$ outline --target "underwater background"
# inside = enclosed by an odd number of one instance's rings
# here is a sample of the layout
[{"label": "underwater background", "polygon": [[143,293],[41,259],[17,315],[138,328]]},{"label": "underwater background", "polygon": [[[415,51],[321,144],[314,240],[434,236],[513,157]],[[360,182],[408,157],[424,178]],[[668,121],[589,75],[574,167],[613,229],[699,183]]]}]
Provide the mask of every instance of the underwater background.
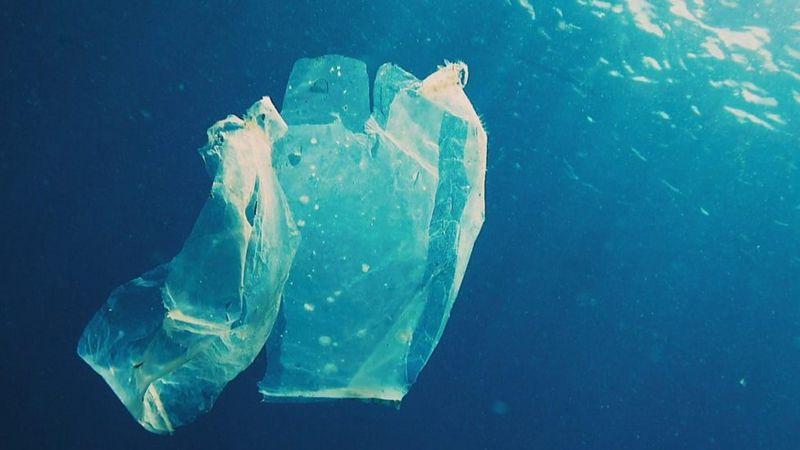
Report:
[{"label": "underwater background", "polygon": [[[377,1],[5,2],[0,10],[0,112],[4,142],[0,151],[0,383],[0,447],[10,449],[320,449],[799,449],[800,437],[800,6],[795,0],[571,0]],[[113,288],[177,254],[207,196],[210,182],[196,150],[205,143],[205,128],[268,94],[279,107],[293,61],[334,52],[365,60],[372,75],[382,62],[393,62],[423,78],[445,60],[463,60],[471,67],[467,92],[489,133],[486,218],[443,339],[400,409],[355,401],[299,404],[262,404],[255,386],[265,369],[263,355],[227,387],[210,413],[168,437],[149,434],[134,421],[103,380],[78,358],[75,348],[82,329]]]}]

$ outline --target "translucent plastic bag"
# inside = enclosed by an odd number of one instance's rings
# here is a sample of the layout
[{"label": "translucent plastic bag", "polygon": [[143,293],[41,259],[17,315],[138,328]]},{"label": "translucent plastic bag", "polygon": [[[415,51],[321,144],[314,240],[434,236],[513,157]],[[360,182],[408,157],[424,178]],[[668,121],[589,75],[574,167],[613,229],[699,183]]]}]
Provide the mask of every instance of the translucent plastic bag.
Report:
[{"label": "translucent plastic bag", "polygon": [[210,196],[181,252],[171,261],[116,289],[86,327],[78,346],[78,354],[104,378],[134,417],[148,430],[159,433],[172,432],[175,427],[190,422],[210,408],[227,382],[252,363],[267,339],[279,308],[281,292],[289,271],[298,240],[297,232],[271,166],[272,142],[286,132],[286,126],[269,100],[265,99],[253,105],[243,120],[231,115],[208,130],[209,144],[200,150],[213,181]]},{"label": "translucent plastic bag", "polygon": [[282,112],[290,131],[276,143],[274,164],[302,237],[285,292],[280,329],[272,335],[266,375],[259,388],[268,399],[307,398],[372,398],[399,402],[417,377],[440,338],[463,277],[473,244],[484,219],[484,187],[486,136],[480,121],[463,91],[468,71],[463,63],[447,64],[422,82],[396,66],[387,63],[379,69],[374,88],[374,113],[369,112],[369,85],[364,63],[338,55],[297,62],[290,78]]},{"label": "translucent plastic bag", "polygon": [[338,398],[370,398],[399,402],[427,361],[440,338],[461,283],[472,248],[484,218],[485,131],[463,90],[468,71],[464,63],[447,64],[422,81],[392,64],[383,65],[376,76],[372,113],[366,67],[361,61],[334,55],[298,61],[290,77],[281,118],[267,97],[254,105],[242,119],[231,116],[208,129],[209,144],[200,151],[214,180],[210,196],[181,252],[171,261],[116,289],[86,327],[77,352],[104,378],[131,413],[148,431],[171,432],[209,409],[226,384],[254,360],[278,319],[278,332],[272,334],[267,351],[267,372],[259,390],[270,400]]}]

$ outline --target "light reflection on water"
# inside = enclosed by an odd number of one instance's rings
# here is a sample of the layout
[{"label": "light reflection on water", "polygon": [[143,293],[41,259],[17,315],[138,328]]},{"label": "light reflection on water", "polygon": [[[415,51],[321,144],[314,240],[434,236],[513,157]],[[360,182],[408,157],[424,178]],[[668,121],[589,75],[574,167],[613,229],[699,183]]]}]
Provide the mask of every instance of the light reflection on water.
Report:
[{"label": "light reflection on water", "polygon": [[[653,54],[640,56],[638,61],[604,56],[599,58],[599,63],[606,66],[608,76],[642,84],[678,84],[687,78],[705,78],[711,88],[724,92],[729,99],[718,108],[740,123],[758,126],[771,131],[781,131],[794,135],[792,123],[800,101],[800,6],[791,6],[788,0],[753,2],[726,0],[711,2],[704,0],[628,0],[622,1],[578,0],[577,3],[588,9],[598,20],[613,21],[613,33],[629,24],[645,33],[637,38],[660,40],[651,46]],[[582,29],[582,24],[569,22],[561,8],[553,8],[552,13],[560,17],[556,31],[574,31]],[[699,116],[700,108],[695,104],[690,104],[692,111]],[[527,2],[518,2],[525,10]],[[552,39],[545,31],[544,37]]]}]

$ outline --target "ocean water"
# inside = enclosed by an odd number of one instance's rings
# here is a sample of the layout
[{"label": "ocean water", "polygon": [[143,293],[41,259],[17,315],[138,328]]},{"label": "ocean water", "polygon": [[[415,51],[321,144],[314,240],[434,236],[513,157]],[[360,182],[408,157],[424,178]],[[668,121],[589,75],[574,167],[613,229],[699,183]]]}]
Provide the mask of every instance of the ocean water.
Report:
[{"label": "ocean water", "polygon": [[[312,1],[6,2],[0,10],[0,115],[4,140],[0,154],[0,386],[0,447],[10,449],[750,449],[800,449],[800,7],[795,0],[632,0]],[[338,53],[363,59],[372,73],[388,60],[424,77],[445,60],[463,60],[471,67],[467,92],[489,131],[486,219],[445,335],[400,409],[357,401],[302,404],[262,404],[255,388],[265,365],[263,357],[230,384],[210,413],[171,436],[155,436],[140,428],[102,380],[74,352],[82,329],[113,288],[177,254],[208,194],[209,181],[197,154],[210,124],[268,94],[280,105],[289,72],[296,58]]]}]

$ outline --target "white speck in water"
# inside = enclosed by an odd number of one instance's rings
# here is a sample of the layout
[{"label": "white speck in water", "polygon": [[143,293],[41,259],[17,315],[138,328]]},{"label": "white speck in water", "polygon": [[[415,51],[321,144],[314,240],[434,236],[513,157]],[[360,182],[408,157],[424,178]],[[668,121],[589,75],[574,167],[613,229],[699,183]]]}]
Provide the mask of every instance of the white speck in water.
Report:
[{"label": "white speck in water", "polygon": [[633,81],[646,84],[652,84],[656,82],[652,79],[644,76],[639,75],[631,78]]},{"label": "white speck in water", "polygon": [[630,151],[638,158],[642,161],[646,162],[647,160],[647,158],[640,152],[635,148],[634,147],[630,147]]},{"label": "white speck in water", "polygon": [[304,205],[308,204],[310,200],[309,196],[307,195],[301,195],[299,198],[300,203]]},{"label": "white speck in water", "polygon": [[366,273],[370,270],[370,266],[368,264],[364,263],[362,263],[361,268],[362,272]]},{"label": "white speck in water", "polygon": [[662,70],[661,66],[659,62],[653,58],[649,56],[644,56],[643,59],[643,65],[651,69],[658,71]]},{"label": "white speck in water", "polygon": [[331,344],[332,342],[332,340],[330,336],[328,336],[322,335],[324,336],[320,336],[318,339],[319,344],[323,346],[327,346]]},{"label": "white speck in water", "polygon": [[309,312],[313,312],[315,310],[315,306],[313,304],[309,303],[305,303],[304,306],[304,310]]}]

